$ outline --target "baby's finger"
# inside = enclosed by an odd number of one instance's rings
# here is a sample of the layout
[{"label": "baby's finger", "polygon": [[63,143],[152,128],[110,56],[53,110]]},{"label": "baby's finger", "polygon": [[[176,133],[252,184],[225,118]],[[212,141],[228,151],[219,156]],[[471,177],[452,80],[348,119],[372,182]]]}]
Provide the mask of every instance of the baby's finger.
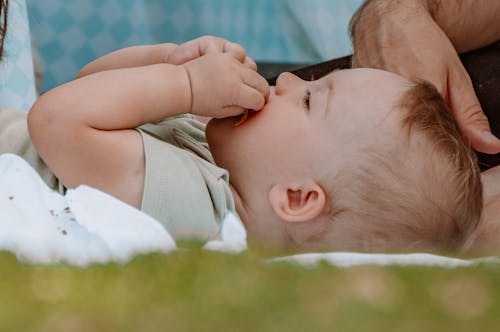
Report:
[{"label": "baby's finger", "polygon": [[229,42],[228,41],[222,38],[210,36],[203,36],[205,37],[200,37],[200,47],[202,55],[214,53],[224,53],[225,44]]},{"label": "baby's finger", "polygon": [[270,89],[269,84],[266,79],[265,79],[259,74],[253,70],[245,68],[242,72],[242,79],[244,83],[250,87],[255,89],[258,91],[266,98],[269,96]]},{"label": "baby's finger", "polygon": [[[236,99],[233,101],[233,105],[243,107],[244,109],[259,110],[263,108],[265,103],[265,98],[263,94],[259,91],[247,85],[242,84],[239,89]],[[242,114],[241,110],[238,114]]]},{"label": "baby's finger", "polygon": [[257,71],[257,65],[254,60],[247,56],[246,55],[243,65],[255,71]]},{"label": "baby's finger", "polygon": [[170,55],[168,59],[168,63],[175,64],[182,64],[195,59],[201,56],[212,53],[222,53],[224,48],[224,44],[228,42],[224,39],[218,37],[208,36],[203,36],[198,38],[188,41],[179,45],[175,51]]},{"label": "baby's finger", "polygon": [[223,48],[223,52],[229,54],[239,61],[239,62],[244,63],[246,58],[246,51],[241,45],[227,41],[224,44]]},{"label": "baby's finger", "polygon": [[197,40],[191,40],[180,45],[169,55],[168,59],[168,63],[176,65],[178,64],[182,64],[197,58],[202,55]]}]

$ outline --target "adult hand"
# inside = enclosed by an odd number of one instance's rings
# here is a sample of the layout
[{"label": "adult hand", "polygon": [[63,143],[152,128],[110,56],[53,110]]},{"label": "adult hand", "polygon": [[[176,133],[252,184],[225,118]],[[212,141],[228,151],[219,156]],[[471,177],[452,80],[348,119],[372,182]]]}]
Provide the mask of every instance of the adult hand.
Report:
[{"label": "adult hand", "polygon": [[179,65],[195,59],[207,54],[218,53],[226,53],[230,55],[240,62],[244,64],[255,71],[257,70],[257,65],[252,59],[247,56],[244,48],[240,45],[218,37],[208,36],[204,36],[193,40],[189,41],[177,46],[175,49],[168,53],[164,62]]},{"label": "adult hand", "polygon": [[205,55],[184,64],[190,80],[191,88],[191,113],[197,115],[219,118],[223,118],[242,114],[246,109],[259,110],[264,106],[265,100],[269,94],[269,86],[266,80],[254,70],[250,64],[246,63],[241,63],[229,54],[214,53]]},{"label": "adult hand", "polygon": [[395,72],[409,78],[418,78],[427,80],[434,84],[448,103],[453,114],[464,135],[469,139],[473,148],[484,153],[500,153],[500,140],[492,134],[486,117],[475,94],[470,78],[462,64],[453,45],[429,13],[428,9],[421,6],[419,1],[409,1],[404,4],[382,5],[391,2],[373,1],[360,9],[353,20],[351,28],[354,48],[353,67],[369,67],[378,68]]}]

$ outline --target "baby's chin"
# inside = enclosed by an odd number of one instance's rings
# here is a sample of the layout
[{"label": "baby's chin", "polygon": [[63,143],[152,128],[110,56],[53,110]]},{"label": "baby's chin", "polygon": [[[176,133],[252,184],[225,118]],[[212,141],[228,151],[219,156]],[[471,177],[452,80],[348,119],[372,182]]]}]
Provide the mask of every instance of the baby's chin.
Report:
[{"label": "baby's chin", "polygon": [[211,135],[212,132],[219,131],[228,131],[236,127],[237,124],[241,116],[232,116],[234,117],[220,118],[222,119],[215,118],[209,119],[211,120],[207,123],[206,130],[207,136]]},{"label": "baby's chin", "polygon": [[224,132],[226,132],[228,127],[230,126],[231,118],[227,118],[221,119],[212,118],[207,124],[205,129],[205,133],[207,141],[210,147],[213,146],[217,145],[217,141],[219,140],[219,136],[223,135]]},{"label": "baby's chin", "polygon": [[221,153],[221,147],[228,138],[228,130],[231,130],[233,120],[229,118],[222,119],[218,119],[212,118],[207,124],[205,131],[207,142],[209,146],[210,151],[217,165],[218,164],[217,159],[218,154]]},{"label": "baby's chin", "polygon": [[240,125],[242,124],[242,117],[243,116],[239,115],[220,119],[212,118],[207,124],[206,129],[206,136],[209,146],[216,145],[218,141],[222,140],[227,139],[231,132]]},{"label": "baby's chin", "polygon": [[[212,123],[212,126],[228,126],[237,127],[244,123],[246,121],[247,117],[251,115],[251,114],[255,112],[250,110],[245,110],[245,112],[239,115],[223,118],[217,119],[219,118],[212,118],[209,122],[209,124]],[[210,130],[208,128],[208,126],[206,130]]]},{"label": "baby's chin", "polygon": [[247,110],[244,114],[220,119],[212,118],[207,124],[205,131],[206,138],[212,155],[215,155],[222,145],[224,149],[234,137],[235,133],[248,124],[253,121],[254,117],[262,111],[257,111]]}]

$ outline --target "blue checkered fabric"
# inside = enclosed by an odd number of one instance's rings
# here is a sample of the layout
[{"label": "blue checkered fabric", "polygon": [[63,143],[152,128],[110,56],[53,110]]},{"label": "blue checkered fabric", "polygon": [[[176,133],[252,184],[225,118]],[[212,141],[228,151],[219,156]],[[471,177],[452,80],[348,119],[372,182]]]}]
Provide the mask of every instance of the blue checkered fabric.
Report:
[{"label": "blue checkered fabric", "polygon": [[33,66],[29,28],[27,17],[26,4],[24,0],[10,1],[8,31],[4,46],[4,58],[0,65],[0,108],[7,108],[28,111],[36,97]]},{"label": "blue checkered fabric", "polygon": [[256,61],[311,63],[347,54],[351,50],[347,32],[347,22],[362,0],[160,0],[82,0],[78,1],[56,0],[27,0],[31,27],[41,55],[44,72],[43,91],[72,79],[79,69],[91,60],[115,49],[137,44],[168,42],[180,43],[205,34],[220,36],[242,44]]}]

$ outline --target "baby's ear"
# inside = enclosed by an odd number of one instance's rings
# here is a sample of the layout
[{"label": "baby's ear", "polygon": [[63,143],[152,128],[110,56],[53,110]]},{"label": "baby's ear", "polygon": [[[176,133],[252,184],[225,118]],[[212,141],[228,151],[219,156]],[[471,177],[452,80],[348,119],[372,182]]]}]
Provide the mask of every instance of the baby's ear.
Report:
[{"label": "baby's ear", "polygon": [[278,184],[273,186],[269,192],[269,200],[272,207],[276,214],[283,220],[289,222],[303,222],[311,220],[319,216],[325,207],[326,199],[324,190],[316,183],[306,183],[304,184],[284,185]]}]

